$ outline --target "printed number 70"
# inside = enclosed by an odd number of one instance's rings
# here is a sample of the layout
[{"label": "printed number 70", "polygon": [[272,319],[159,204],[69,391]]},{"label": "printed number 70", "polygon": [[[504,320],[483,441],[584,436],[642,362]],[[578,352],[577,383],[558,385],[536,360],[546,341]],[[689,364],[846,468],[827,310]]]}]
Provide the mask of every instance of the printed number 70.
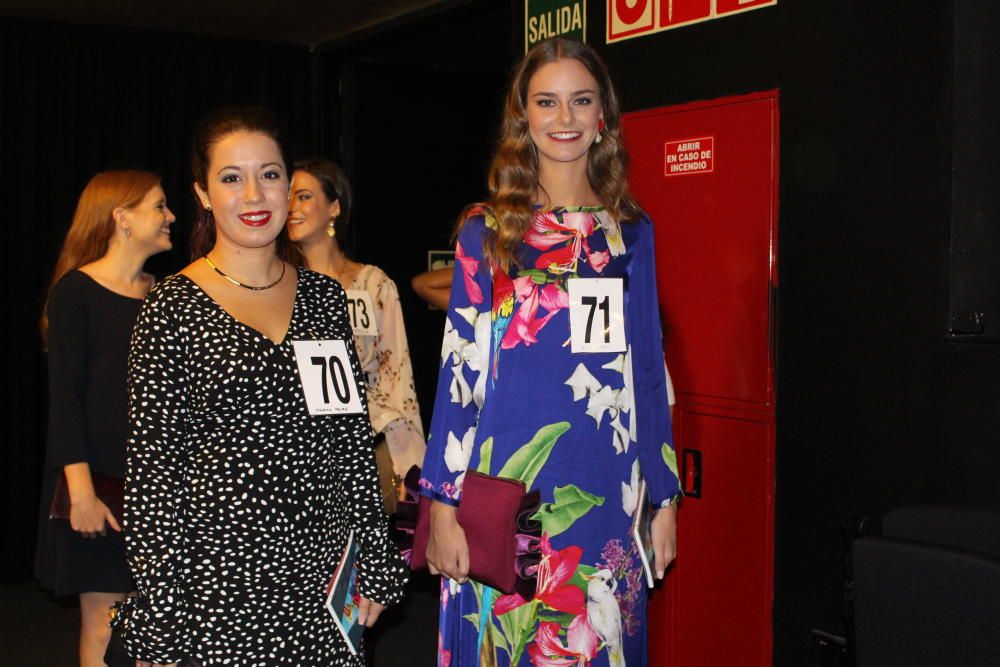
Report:
[{"label": "printed number 70", "polygon": [[328,359],[323,357],[315,356],[310,358],[312,365],[321,367],[322,373],[321,381],[324,403],[330,403],[329,396],[327,378],[327,368],[329,365],[330,377],[332,381],[334,392],[338,401],[343,404],[348,404],[350,397],[350,387],[348,383],[347,373],[340,358],[336,356],[330,356]]},{"label": "printed number 70", "polygon": [[591,339],[593,320],[596,309],[599,308],[604,312],[604,343],[610,343],[610,309],[609,296],[605,295],[599,305],[596,296],[583,296],[581,299],[582,304],[586,306],[590,306],[590,310],[588,314],[587,325],[585,331],[585,343],[589,344]]}]

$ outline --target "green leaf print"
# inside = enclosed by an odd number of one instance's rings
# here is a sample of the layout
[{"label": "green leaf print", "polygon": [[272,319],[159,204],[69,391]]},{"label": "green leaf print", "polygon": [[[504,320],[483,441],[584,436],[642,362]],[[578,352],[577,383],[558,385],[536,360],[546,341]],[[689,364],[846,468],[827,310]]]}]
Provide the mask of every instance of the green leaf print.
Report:
[{"label": "green leaf print", "polygon": [[476,471],[483,474],[489,475],[489,471],[491,462],[492,448],[493,440],[491,436],[484,441],[480,447],[480,460],[478,465]]},{"label": "green leaf print", "polygon": [[526,489],[531,489],[537,475],[547,460],[556,442],[571,426],[569,422],[559,422],[542,427],[536,434],[532,440],[517,450],[505,464],[498,474],[501,477],[520,480],[525,484]]},{"label": "green leaf print", "polygon": [[679,479],[679,475],[678,470],[675,451],[671,448],[669,444],[664,443],[661,449],[661,453],[664,460],[669,469],[673,472],[674,476]]},{"label": "green leaf print", "polygon": [[562,487],[556,487],[553,492],[554,502],[550,503],[543,503],[538,511],[530,517],[541,522],[543,530],[550,538],[567,530],[575,521],[583,516],[595,506],[602,506],[605,498],[596,496],[580,489],[573,484]]},{"label": "green leaf print", "polygon": [[583,591],[586,596],[589,582],[584,576],[591,576],[598,571],[596,567],[585,565],[579,565],[567,584],[570,585],[577,586]]},{"label": "green leaf print", "polygon": [[470,613],[463,616],[464,619],[472,623],[475,626],[477,633],[479,628],[479,621],[480,615],[477,611],[476,613]]},{"label": "green leaf print", "polygon": [[546,271],[538,269],[523,269],[518,272],[518,277],[529,276],[535,284],[543,285],[550,281],[549,275]]}]

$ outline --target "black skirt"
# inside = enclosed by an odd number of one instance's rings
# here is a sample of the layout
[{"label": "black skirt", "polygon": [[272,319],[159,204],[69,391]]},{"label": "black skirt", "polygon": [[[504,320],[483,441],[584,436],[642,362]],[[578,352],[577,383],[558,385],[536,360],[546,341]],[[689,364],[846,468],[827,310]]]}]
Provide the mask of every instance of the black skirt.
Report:
[{"label": "black skirt", "polygon": [[135,590],[126,561],[123,536],[107,526],[107,535],[90,539],[82,536],[71,528],[68,519],[48,519],[48,510],[55,484],[55,470],[47,470],[43,484],[35,562],[35,574],[43,586],[58,595],[71,595],[88,592],[127,593]]}]

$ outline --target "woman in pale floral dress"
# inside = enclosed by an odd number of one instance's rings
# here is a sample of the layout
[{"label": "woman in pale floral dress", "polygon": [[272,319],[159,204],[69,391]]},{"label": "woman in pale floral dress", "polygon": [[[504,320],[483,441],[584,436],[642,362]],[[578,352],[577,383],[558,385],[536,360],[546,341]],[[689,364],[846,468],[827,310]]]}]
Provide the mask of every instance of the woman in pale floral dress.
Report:
[{"label": "woman in pale floral dress", "polygon": [[304,266],[336,279],[347,292],[356,345],[367,385],[370,417],[377,444],[384,438],[392,459],[394,472],[401,479],[413,465],[421,465],[426,447],[414,385],[412,367],[398,292],[395,283],[377,266],[355,262],[347,257],[338,240],[344,236],[351,214],[351,189],[345,173],[330,160],[313,159],[296,163],[292,184],[287,233],[301,255]]}]

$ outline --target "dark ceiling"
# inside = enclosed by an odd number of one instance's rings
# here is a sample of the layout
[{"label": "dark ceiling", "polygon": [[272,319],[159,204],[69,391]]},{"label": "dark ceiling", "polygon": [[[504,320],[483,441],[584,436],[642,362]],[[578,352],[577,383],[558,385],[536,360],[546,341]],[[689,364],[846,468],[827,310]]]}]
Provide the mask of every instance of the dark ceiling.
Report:
[{"label": "dark ceiling", "polygon": [[250,40],[296,44],[311,47],[332,41],[414,12],[431,10],[435,5],[454,5],[455,1],[441,0],[282,0],[145,0],[0,0],[0,17],[20,17],[201,34]]}]

